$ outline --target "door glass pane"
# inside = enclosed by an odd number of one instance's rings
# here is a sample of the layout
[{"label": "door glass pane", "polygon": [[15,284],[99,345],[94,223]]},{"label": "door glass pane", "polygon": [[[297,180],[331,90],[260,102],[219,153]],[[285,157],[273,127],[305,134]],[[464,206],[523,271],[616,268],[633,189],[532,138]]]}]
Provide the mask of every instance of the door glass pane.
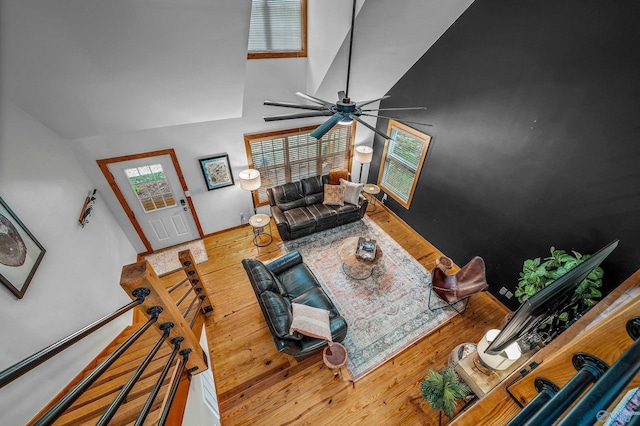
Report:
[{"label": "door glass pane", "polygon": [[154,164],[134,168],[126,169],[124,171],[145,212],[149,212],[170,207],[176,206],[176,201],[164,172],[160,164]]}]

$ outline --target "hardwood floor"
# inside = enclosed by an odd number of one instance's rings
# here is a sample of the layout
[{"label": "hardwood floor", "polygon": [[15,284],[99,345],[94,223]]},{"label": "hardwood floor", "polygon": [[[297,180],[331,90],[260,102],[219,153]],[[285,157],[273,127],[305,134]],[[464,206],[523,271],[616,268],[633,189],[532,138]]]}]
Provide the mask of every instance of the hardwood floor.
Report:
[{"label": "hardwood floor", "polygon": [[[478,341],[486,330],[498,326],[508,310],[487,293],[472,297],[465,315],[458,315],[435,331],[352,385],[337,378],[323,363],[319,354],[298,364],[291,356],[277,352],[267,326],[241,263],[242,258],[257,258],[263,261],[269,261],[282,255],[277,244],[281,242],[273,225],[274,242],[261,249],[252,244],[252,227],[245,225],[204,238],[209,260],[198,266],[214,303],[214,314],[205,321],[223,425],[312,425],[335,424],[348,425],[368,423],[372,425],[438,424],[438,412],[430,408],[420,395],[420,384],[430,368],[439,368],[446,364],[451,350],[460,343]],[[370,217],[424,266],[430,270],[441,253],[381,205]],[[452,259],[464,264],[469,259]]]}]

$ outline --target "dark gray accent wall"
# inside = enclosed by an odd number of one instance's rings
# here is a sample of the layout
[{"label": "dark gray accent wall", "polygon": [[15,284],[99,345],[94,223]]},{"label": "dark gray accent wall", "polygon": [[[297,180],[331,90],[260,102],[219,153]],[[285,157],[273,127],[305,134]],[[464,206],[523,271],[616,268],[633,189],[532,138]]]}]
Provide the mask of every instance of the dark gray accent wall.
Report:
[{"label": "dark gray accent wall", "polygon": [[[605,263],[605,288],[608,292],[640,267],[640,24],[640,3],[632,0],[539,0],[533,1],[477,0],[393,88],[381,107],[426,106],[426,111],[397,113],[406,120],[431,123],[435,126],[409,125],[434,137],[409,210],[388,198],[387,206],[461,266],[477,254],[485,259],[492,293],[513,310],[518,304],[515,298],[508,300],[497,294],[502,286],[514,291],[524,259],[548,255],[550,246],[591,254],[617,237],[622,243]],[[369,181],[377,180],[384,140],[376,136]],[[385,133],[387,121],[380,119],[377,127]]]}]

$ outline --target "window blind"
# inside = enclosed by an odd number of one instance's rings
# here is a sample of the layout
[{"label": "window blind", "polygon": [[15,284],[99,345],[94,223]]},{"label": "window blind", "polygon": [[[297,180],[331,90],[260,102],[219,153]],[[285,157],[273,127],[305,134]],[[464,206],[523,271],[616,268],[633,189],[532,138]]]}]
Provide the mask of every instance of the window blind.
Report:
[{"label": "window blind", "polygon": [[249,52],[274,52],[303,51],[303,45],[302,0],[252,0],[252,7],[248,48]]},{"label": "window blind", "polygon": [[354,125],[337,125],[319,140],[309,135],[317,126],[300,129],[285,130],[277,133],[250,135],[245,135],[245,142],[248,158],[249,166],[260,171],[262,184],[260,189],[254,192],[256,206],[268,204],[266,189],[277,185],[327,173],[331,170],[349,170]]}]

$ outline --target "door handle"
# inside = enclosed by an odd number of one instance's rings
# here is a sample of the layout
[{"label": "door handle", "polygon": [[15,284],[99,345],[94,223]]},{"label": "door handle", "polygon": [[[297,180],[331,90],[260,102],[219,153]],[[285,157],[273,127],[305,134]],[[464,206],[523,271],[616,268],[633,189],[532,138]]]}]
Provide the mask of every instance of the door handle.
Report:
[{"label": "door handle", "polygon": [[182,206],[184,211],[188,211],[188,209],[186,205],[186,201],[184,199],[180,199],[180,203]]}]

